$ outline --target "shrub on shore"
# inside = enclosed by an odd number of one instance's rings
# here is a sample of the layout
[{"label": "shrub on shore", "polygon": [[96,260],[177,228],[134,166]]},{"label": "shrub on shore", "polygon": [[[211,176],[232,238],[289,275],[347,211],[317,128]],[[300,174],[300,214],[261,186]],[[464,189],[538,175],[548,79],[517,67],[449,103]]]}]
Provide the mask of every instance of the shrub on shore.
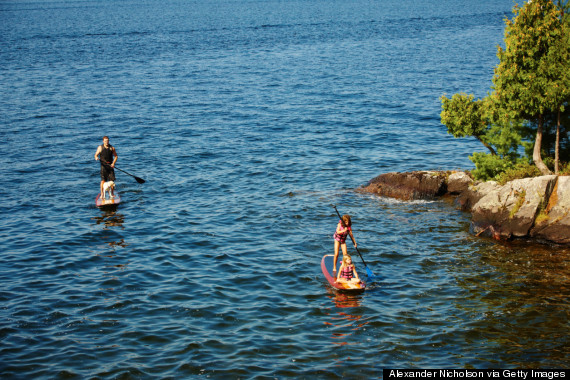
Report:
[{"label": "shrub on shore", "polygon": [[497,182],[502,185],[510,181],[517,179],[527,178],[532,177],[541,176],[542,174],[538,168],[533,164],[527,162],[523,162],[517,164],[501,173],[496,177]]}]

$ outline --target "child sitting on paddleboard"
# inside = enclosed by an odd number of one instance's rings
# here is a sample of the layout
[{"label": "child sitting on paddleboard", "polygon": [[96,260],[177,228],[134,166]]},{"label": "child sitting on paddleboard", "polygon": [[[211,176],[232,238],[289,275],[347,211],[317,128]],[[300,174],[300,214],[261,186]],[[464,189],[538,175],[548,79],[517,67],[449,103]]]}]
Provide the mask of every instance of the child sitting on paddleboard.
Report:
[{"label": "child sitting on paddleboard", "polygon": [[356,285],[360,284],[360,280],[358,276],[357,272],[352,262],[352,259],[350,255],[344,255],[343,258],[342,263],[337,276],[337,282],[342,282],[347,283],[351,285]]},{"label": "child sitting on paddleboard", "polygon": [[334,259],[333,272],[336,272],[336,269],[339,252],[339,247],[341,247],[343,254],[343,258],[348,255],[347,251],[346,240],[347,236],[349,235],[356,249],[357,245],[354,238],[351,227],[351,219],[349,215],[344,215],[338,224],[336,230],[334,234]]}]

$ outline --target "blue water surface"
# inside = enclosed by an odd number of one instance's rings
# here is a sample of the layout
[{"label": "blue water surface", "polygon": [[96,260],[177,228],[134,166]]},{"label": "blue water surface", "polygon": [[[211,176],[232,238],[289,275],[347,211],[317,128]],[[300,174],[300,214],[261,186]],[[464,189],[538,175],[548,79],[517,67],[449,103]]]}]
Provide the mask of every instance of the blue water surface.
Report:
[{"label": "blue water surface", "polygon": [[[440,122],[440,95],[466,92],[482,98],[489,91],[498,45],[502,43],[505,17],[512,17],[512,0],[457,1],[337,0],[135,0],[37,1],[11,0],[0,2],[0,133],[3,149],[0,160],[2,218],[0,222],[0,377],[5,378],[381,378],[383,368],[568,368],[570,272],[568,248],[515,242],[503,244],[476,237],[469,232],[469,215],[456,210],[451,200],[402,202],[357,193],[353,190],[384,172],[430,169],[471,169],[470,153],[485,150],[476,140],[452,138]],[[332,205],[353,217],[354,234],[368,266],[378,278],[362,295],[333,292],[319,269],[322,255],[333,253],[332,235],[338,219]],[[93,205],[99,186],[99,163],[92,157],[105,134],[118,151],[117,167],[148,181],[142,186],[128,175],[117,171],[117,185],[124,202],[115,210],[99,210]],[[361,275],[366,272],[358,255],[349,246]]]}]

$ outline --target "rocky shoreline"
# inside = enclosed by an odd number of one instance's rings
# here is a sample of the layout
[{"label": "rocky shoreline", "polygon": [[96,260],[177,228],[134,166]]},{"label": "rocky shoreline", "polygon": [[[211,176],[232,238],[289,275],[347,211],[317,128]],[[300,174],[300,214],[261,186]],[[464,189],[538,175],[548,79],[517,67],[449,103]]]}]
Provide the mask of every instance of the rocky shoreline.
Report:
[{"label": "rocky shoreline", "polygon": [[482,182],[474,181],[465,171],[417,171],[401,173],[387,173],[378,176],[357,191],[403,200],[434,199],[446,196],[454,196],[457,207],[472,214],[472,229],[475,234],[492,237],[498,240],[510,240],[516,238],[528,238],[560,244],[570,244],[570,176],[558,176],[552,175],[514,180],[501,185],[494,181]]}]

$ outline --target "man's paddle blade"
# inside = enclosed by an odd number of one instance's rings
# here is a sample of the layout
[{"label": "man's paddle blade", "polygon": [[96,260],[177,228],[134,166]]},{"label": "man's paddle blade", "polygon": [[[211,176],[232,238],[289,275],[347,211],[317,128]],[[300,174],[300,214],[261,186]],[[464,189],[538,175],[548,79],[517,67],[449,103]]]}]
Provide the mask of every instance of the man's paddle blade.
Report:
[{"label": "man's paddle blade", "polygon": [[144,184],[146,181],[143,179],[138,177],[134,177],[136,181],[140,184]]}]

